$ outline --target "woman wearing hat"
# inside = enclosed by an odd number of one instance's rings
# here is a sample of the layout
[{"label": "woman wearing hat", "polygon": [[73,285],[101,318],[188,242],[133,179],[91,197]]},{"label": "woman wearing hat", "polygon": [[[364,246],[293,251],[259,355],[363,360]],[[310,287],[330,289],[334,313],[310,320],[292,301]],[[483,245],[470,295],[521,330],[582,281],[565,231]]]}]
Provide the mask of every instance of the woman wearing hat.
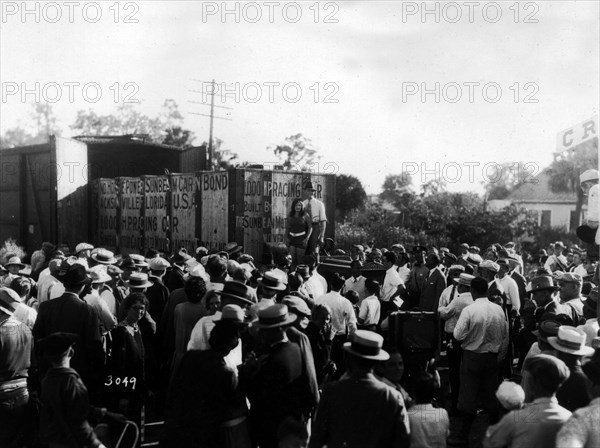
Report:
[{"label": "woman wearing hat", "polygon": [[12,256],[7,261],[4,266],[8,272],[2,279],[3,283],[4,284],[0,285],[8,288],[13,280],[19,276],[19,272],[27,266],[22,263],[20,258],[17,256]]},{"label": "woman wearing hat", "polygon": [[111,333],[112,337],[111,353],[107,364],[108,376],[105,385],[114,404],[119,410],[136,423],[141,424],[141,411],[146,393],[145,378],[145,351],[141,332],[138,324],[145,314],[148,307],[148,301],[143,293],[133,293],[124,299],[122,306],[125,317]]}]

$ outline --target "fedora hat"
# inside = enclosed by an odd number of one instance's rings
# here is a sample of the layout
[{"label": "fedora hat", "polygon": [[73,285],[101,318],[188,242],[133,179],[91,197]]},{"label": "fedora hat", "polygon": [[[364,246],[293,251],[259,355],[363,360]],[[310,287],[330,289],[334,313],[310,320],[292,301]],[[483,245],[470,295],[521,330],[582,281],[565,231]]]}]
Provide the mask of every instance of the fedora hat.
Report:
[{"label": "fedora hat", "polygon": [[304,300],[299,297],[295,296],[288,295],[283,298],[282,303],[287,306],[290,311],[298,315],[309,317],[311,316],[311,311],[307,304]]},{"label": "fedora hat", "polygon": [[5,267],[7,267],[13,265],[19,266],[21,269],[25,268],[26,265],[20,261],[22,260],[17,256],[12,256],[14,257],[10,257],[8,261],[5,263]]},{"label": "fedora hat", "polygon": [[114,256],[113,252],[103,248],[99,248],[96,252],[91,255],[92,259],[101,264],[111,265],[116,263],[117,259]]},{"label": "fedora hat", "polygon": [[287,306],[282,304],[275,304],[263,309],[259,310],[257,322],[253,323],[254,326],[260,329],[274,328],[288,325],[297,320],[297,316],[293,314],[289,314]]},{"label": "fedora hat", "polygon": [[41,352],[51,356],[59,355],[64,353],[79,340],[79,336],[77,334],[64,332],[55,332],[37,341],[37,347]]},{"label": "fedora hat", "polygon": [[305,190],[316,191],[316,189],[311,181],[308,181],[304,183],[304,185],[303,189]]},{"label": "fedora hat", "polygon": [[81,252],[86,250],[90,250],[94,249],[94,246],[88,243],[84,242],[77,244],[75,248],[75,255],[79,254]]},{"label": "fedora hat", "polygon": [[555,349],[564,353],[583,356],[594,354],[594,349],[585,345],[586,341],[586,334],[572,326],[564,326],[559,327],[557,337],[548,337],[548,343]]},{"label": "fedora hat", "polygon": [[463,273],[461,273],[457,279],[456,277],[453,281],[458,285],[469,286],[471,285],[471,281],[476,277],[474,276],[469,274]]},{"label": "fedora hat", "polygon": [[224,283],[223,291],[217,292],[221,294],[221,297],[226,297],[235,299],[251,305],[255,303],[254,298],[250,287],[242,283],[233,281],[228,281]]},{"label": "fedora hat", "polygon": [[548,338],[557,336],[559,327],[560,328],[561,324],[559,321],[552,319],[546,319],[541,322],[538,329],[533,331],[532,330],[532,334],[541,339],[547,342]]},{"label": "fedora hat", "polygon": [[135,272],[130,275],[129,280],[125,282],[125,285],[130,288],[148,288],[154,284],[149,281],[148,274],[139,272]]},{"label": "fedora hat", "polygon": [[552,278],[548,275],[541,275],[543,276],[534,277],[531,281],[529,289],[525,292],[531,293],[542,290],[551,290],[556,291],[560,289],[558,286],[554,285]]},{"label": "fedora hat", "polygon": [[[184,263],[192,258],[189,254],[188,256],[186,249],[182,249],[177,252],[171,256],[171,262],[177,264],[184,264]],[[164,269],[166,268],[161,268]]]},{"label": "fedora hat", "polygon": [[80,286],[90,282],[90,279],[87,274],[86,268],[74,257],[70,257],[61,261],[61,264],[55,277],[66,286]]},{"label": "fedora hat", "polygon": [[286,287],[281,278],[275,274],[269,271],[264,273],[264,276],[256,282],[264,288],[279,291],[283,291]]},{"label": "fedora hat", "polygon": [[379,361],[384,361],[389,359],[389,354],[382,349],[383,345],[383,337],[380,335],[374,332],[366,330],[357,330],[351,337],[351,342],[344,343],[343,348],[344,350],[353,355],[361,358]]},{"label": "fedora hat", "polygon": [[250,324],[244,319],[246,318],[244,310],[238,305],[232,304],[228,304],[223,307],[221,311],[221,317],[218,319],[214,319],[214,323],[220,321],[233,323],[239,325],[245,326]]}]

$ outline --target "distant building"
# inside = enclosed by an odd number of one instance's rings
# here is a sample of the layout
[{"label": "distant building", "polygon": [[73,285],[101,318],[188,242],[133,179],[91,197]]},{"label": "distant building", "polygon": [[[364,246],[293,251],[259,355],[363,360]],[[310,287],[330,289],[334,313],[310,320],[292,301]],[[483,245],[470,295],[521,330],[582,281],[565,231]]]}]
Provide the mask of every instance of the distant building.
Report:
[{"label": "distant building", "polygon": [[556,193],[552,191],[549,184],[550,176],[548,169],[544,169],[540,174],[530,179],[525,183],[516,188],[508,197],[500,201],[492,201],[491,208],[496,209],[512,204],[524,209],[537,212],[538,216],[538,224],[542,227],[562,227],[568,231],[574,231],[580,223],[576,213],[577,195],[575,192]]}]

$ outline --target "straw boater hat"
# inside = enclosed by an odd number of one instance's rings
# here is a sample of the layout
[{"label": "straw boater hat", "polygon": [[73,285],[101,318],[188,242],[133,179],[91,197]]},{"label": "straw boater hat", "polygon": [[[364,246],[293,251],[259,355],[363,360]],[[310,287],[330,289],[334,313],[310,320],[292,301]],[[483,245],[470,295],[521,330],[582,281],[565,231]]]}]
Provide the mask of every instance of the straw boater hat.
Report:
[{"label": "straw boater hat", "polygon": [[463,273],[461,273],[459,277],[454,279],[453,281],[458,285],[469,286],[471,285],[471,281],[476,277],[474,276],[469,274]]},{"label": "straw boater hat", "polygon": [[258,316],[258,321],[253,324],[253,326],[262,329],[276,328],[289,325],[297,320],[297,316],[293,314],[289,314],[287,306],[282,304],[275,304],[259,311]]},{"label": "straw boater hat", "polygon": [[384,361],[389,359],[389,354],[382,349],[383,343],[383,337],[380,335],[374,332],[366,330],[357,330],[351,337],[351,342],[344,342],[343,349],[352,355],[366,359],[378,361]]},{"label": "straw boater hat", "polygon": [[114,256],[113,252],[103,248],[99,248],[96,252],[91,255],[92,259],[101,264],[110,265],[114,264],[118,261]]},{"label": "straw boater hat", "polygon": [[135,254],[131,253],[133,254],[129,254],[129,258],[133,260],[135,264],[136,267],[146,267],[149,265],[148,264],[143,256],[139,254]]},{"label": "straw boater hat", "polygon": [[148,278],[148,274],[139,272],[135,272],[130,275],[129,280],[125,282],[125,285],[130,288],[147,288],[153,285]]},{"label": "straw boater hat", "polygon": [[285,289],[285,285],[280,277],[275,274],[271,272],[265,272],[262,278],[258,280],[258,284],[259,284],[264,288],[272,290],[281,291]]},{"label": "straw boater hat", "polygon": [[594,349],[585,345],[586,341],[586,334],[574,327],[568,326],[559,326],[557,337],[548,337],[548,343],[555,349],[564,353],[582,356],[590,355],[594,353]]},{"label": "straw boater hat", "polygon": [[20,258],[17,256],[13,256],[5,263],[5,267],[7,267],[13,265],[19,266],[21,270],[22,269],[25,268],[26,265],[22,263]]},{"label": "straw boater hat", "polygon": [[225,245],[224,250],[224,251],[228,253],[228,255],[232,255],[242,251],[243,247],[239,245],[235,242],[230,242]]}]

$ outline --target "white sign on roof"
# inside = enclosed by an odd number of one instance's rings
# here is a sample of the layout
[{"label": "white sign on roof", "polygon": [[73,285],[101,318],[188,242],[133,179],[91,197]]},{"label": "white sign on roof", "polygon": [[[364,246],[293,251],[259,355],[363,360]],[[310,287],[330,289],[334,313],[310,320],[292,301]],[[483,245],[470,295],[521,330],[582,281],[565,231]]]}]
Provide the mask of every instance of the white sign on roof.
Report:
[{"label": "white sign on roof", "polygon": [[557,152],[562,152],[569,149],[572,149],[576,146],[587,141],[598,137],[598,117],[595,116],[560,132],[557,137]]}]

